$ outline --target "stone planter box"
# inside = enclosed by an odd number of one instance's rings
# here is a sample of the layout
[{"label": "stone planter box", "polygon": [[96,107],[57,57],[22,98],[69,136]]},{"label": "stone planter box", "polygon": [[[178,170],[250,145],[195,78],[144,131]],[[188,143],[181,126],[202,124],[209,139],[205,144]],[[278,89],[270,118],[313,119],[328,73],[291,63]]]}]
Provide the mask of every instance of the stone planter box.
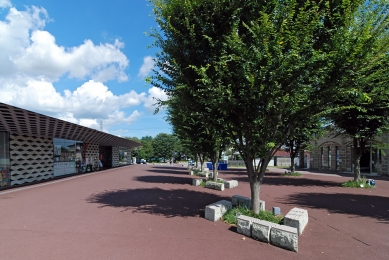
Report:
[{"label": "stone planter box", "polygon": [[238,221],[237,226],[237,232],[244,235],[264,242],[273,244],[273,245],[293,251],[298,252],[298,233],[296,228],[291,227],[277,224],[242,215],[237,218]]},{"label": "stone planter box", "polygon": [[232,205],[230,201],[224,200],[222,200],[215,203],[206,206],[205,211],[205,217],[206,219],[214,222],[219,220],[226,212],[232,208]]},{"label": "stone planter box", "polygon": [[205,180],[206,179],[197,178],[196,179],[192,179],[192,186],[200,186],[201,182]]},{"label": "stone planter box", "polygon": [[292,227],[297,228],[298,232],[298,235],[301,235],[308,222],[308,214],[307,210],[302,209],[298,208],[294,208],[290,210],[284,218],[284,225]]},{"label": "stone planter box", "polygon": [[[238,195],[233,195],[232,198],[232,203],[233,207],[242,206],[246,207],[250,209],[251,209],[251,198],[246,197]],[[265,210],[265,201],[260,200],[260,210]]]},{"label": "stone planter box", "polygon": [[238,181],[236,180],[232,180],[228,181],[224,181],[225,187],[226,188],[231,189],[229,188],[233,188],[238,186]]},{"label": "stone planter box", "polygon": [[206,184],[206,188],[207,188],[223,191],[224,189],[224,183],[215,182],[209,181],[207,181]]}]

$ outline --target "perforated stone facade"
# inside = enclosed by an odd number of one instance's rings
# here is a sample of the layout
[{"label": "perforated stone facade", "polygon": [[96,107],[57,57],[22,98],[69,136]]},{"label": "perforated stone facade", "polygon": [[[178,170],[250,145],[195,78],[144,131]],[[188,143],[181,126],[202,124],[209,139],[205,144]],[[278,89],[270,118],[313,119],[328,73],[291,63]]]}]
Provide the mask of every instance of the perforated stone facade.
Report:
[{"label": "perforated stone facade", "polygon": [[119,147],[115,146],[113,146],[112,149],[112,167],[118,167],[120,165],[119,162]]},{"label": "perforated stone facade", "polygon": [[51,138],[37,137],[24,135],[10,134],[10,158],[11,166],[10,168],[11,186],[16,185],[53,178],[53,142]]},{"label": "perforated stone facade", "polygon": [[86,151],[86,159],[87,157],[89,161],[92,160],[92,161],[88,163],[97,164],[99,156],[99,145],[97,144],[88,144],[88,147]]}]

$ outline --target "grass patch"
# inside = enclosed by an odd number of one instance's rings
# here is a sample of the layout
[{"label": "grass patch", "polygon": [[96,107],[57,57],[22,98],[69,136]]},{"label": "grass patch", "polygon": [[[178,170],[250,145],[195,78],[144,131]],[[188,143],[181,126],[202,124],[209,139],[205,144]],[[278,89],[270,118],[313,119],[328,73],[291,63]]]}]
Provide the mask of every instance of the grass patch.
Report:
[{"label": "grass patch", "polygon": [[282,222],[284,216],[280,215],[275,216],[269,211],[262,211],[261,210],[259,214],[256,214],[246,207],[235,207],[224,214],[223,218],[222,216],[223,221],[229,224],[236,225],[237,223],[237,217],[241,215],[243,215],[263,220],[279,224]]},{"label": "grass patch", "polygon": [[285,176],[302,176],[302,174],[298,172],[292,172],[294,173],[290,172],[286,172],[282,175]]},{"label": "grass patch", "polygon": [[[203,180],[200,184],[200,186],[206,187],[206,182],[208,181],[215,182],[213,179],[209,179],[207,180]],[[224,182],[223,180],[218,180],[216,182],[221,183],[225,183]]]},{"label": "grass patch", "polygon": [[371,185],[367,183],[366,182],[366,178],[364,177],[359,180],[355,181],[356,180],[350,180],[346,182],[339,184],[343,187],[352,188],[375,188],[375,185]]}]

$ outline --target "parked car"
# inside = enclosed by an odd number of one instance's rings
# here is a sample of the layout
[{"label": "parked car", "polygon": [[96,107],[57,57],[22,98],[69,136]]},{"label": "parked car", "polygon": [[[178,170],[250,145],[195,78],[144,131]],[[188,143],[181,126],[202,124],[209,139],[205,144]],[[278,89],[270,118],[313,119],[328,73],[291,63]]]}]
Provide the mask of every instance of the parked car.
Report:
[{"label": "parked car", "polygon": [[147,161],[144,159],[137,159],[136,162],[138,164],[147,164]]},{"label": "parked car", "polygon": [[189,166],[194,166],[195,164],[196,163],[192,160],[189,160],[188,163]]}]

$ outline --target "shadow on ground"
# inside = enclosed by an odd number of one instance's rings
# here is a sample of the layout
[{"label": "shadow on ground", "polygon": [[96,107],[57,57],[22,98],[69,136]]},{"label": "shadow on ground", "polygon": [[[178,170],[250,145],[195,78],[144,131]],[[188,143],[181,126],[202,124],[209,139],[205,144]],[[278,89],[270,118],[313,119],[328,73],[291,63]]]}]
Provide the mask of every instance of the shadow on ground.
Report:
[{"label": "shadow on ground", "polygon": [[95,203],[101,205],[98,207],[107,207],[122,208],[124,212],[130,210],[135,213],[144,213],[157,215],[161,215],[167,217],[174,217],[178,216],[185,217],[190,217],[197,216],[204,217],[204,211],[206,206],[223,199],[229,200],[230,198],[217,195],[210,193],[196,191],[192,191],[184,189],[166,190],[155,188],[148,189],[131,189],[107,191],[92,195],[85,200],[90,203]]},{"label": "shadow on ground", "polygon": [[158,168],[155,168],[151,169],[147,169],[146,171],[155,173],[166,174],[173,174],[188,175],[188,171],[184,169],[176,170],[168,169]]},{"label": "shadow on ground", "polygon": [[316,179],[311,179],[305,178],[301,176],[295,177],[288,177],[279,175],[275,175],[273,176],[269,174],[270,175],[265,175],[263,182],[264,185],[283,186],[296,186],[303,187],[310,186],[331,187],[339,187],[341,182],[329,181],[322,180]]},{"label": "shadow on ground", "polygon": [[387,205],[389,205],[389,198],[380,196],[370,195],[335,193],[328,194],[326,193],[303,193],[299,194],[292,194],[283,199],[276,199],[279,203],[298,205],[318,209],[325,209],[332,213],[348,214],[358,216],[374,218],[381,221],[388,222],[389,220],[389,211]]},{"label": "shadow on ground", "polygon": [[172,176],[160,176],[156,175],[154,176],[138,176],[133,178],[133,180],[140,181],[140,182],[153,183],[172,184],[187,184],[191,185],[193,179],[189,178]]},{"label": "shadow on ground", "polygon": [[[341,182],[330,181],[314,179],[304,178],[303,176],[299,176],[293,177],[283,176],[279,173],[272,173],[270,172],[265,174],[263,182],[263,185],[278,186],[291,186],[306,187],[310,186],[331,187],[339,187]],[[234,175],[231,171],[230,175],[223,172],[222,178],[234,180],[244,183],[249,183],[249,180],[246,174],[238,173],[234,172]]]}]

